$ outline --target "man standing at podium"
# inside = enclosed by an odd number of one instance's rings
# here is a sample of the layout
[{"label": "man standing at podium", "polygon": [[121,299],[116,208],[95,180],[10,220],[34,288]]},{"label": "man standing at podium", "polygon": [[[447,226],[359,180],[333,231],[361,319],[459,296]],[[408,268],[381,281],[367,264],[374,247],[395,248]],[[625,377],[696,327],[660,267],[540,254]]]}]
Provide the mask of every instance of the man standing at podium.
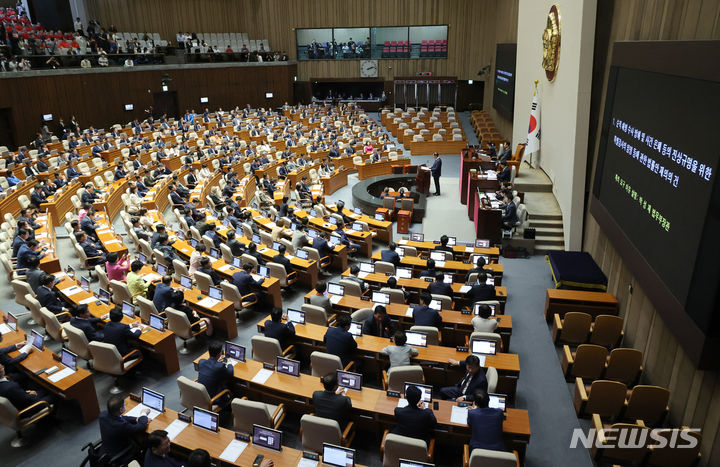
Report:
[{"label": "man standing at podium", "polygon": [[439,155],[436,151],[433,155],[434,159],[434,162],[431,168],[431,173],[434,180],[435,188],[436,190],[434,195],[439,197],[440,193],[440,181],[442,162],[440,158],[439,160]]}]

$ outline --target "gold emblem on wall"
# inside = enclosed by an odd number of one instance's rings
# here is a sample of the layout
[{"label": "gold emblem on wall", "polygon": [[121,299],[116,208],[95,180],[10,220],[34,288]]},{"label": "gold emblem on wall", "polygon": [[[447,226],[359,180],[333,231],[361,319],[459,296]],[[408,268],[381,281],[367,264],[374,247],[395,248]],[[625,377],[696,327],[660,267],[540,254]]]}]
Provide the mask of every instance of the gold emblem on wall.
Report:
[{"label": "gold emblem on wall", "polygon": [[543,32],[542,40],[543,42],[543,53],[542,66],[545,70],[546,76],[549,81],[553,81],[557,73],[561,42],[560,14],[557,5],[553,5],[548,13],[546,27]]}]

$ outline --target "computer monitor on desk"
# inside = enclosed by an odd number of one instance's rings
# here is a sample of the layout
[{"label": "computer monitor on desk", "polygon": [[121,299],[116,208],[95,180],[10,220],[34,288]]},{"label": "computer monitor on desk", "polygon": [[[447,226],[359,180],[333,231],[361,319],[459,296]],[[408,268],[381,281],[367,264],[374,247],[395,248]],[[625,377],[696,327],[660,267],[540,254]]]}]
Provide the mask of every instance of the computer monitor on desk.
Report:
[{"label": "computer monitor on desk", "polygon": [[435,467],[435,464],[426,463],[418,461],[411,460],[405,459],[399,459],[399,467]]},{"label": "computer monitor on desk", "polygon": [[328,283],[327,290],[328,293],[332,295],[344,296],[344,286],[334,283]]},{"label": "computer monitor on desk", "polygon": [[164,412],[164,395],[160,393],[151,390],[147,388],[143,387],[142,390],[142,404],[161,413]]},{"label": "computer monitor on desk", "polygon": [[384,305],[386,305],[390,303],[390,295],[387,293],[383,292],[373,291],[372,296],[372,302]]},{"label": "computer monitor on desk", "polygon": [[400,267],[396,268],[396,274],[397,278],[402,279],[411,279],[412,277],[412,269],[410,268],[403,268]]},{"label": "computer monitor on desk", "polygon": [[289,321],[295,324],[304,325],[305,323],[305,313],[299,310],[288,308],[287,311],[287,317]]},{"label": "computer monitor on desk", "polygon": [[432,386],[428,385],[412,383],[408,383],[406,382],[404,386],[404,394],[406,394],[409,387],[414,386],[421,390],[421,401],[428,403],[432,401]]},{"label": "computer monitor on desk", "polygon": [[423,242],[424,240],[424,234],[422,233],[411,233],[410,236],[410,240],[412,241]]},{"label": "computer monitor on desk", "polygon": [[439,261],[443,262],[446,261],[446,256],[444,251],[431,251],[430,254],[430,259],[432,259],[435,261]]},{"label": "computer monitor on desk", "polygon": [[193,407],[193,411],[192,424],[196,426],[200,427],[213,432],[217,432],[219,427],[219,416],[217,413],[197,407]]},{"label": "computer monitor on desk", "polygon": [[362,390],[362,374],[350,372],[342,370],[337,370],[337,374],[338,386],[359,391]]},{"label": "computer monitor on desk", "polygon": [[492,340],[478,339],[473,339],[471,342],[471,353],[475,355],[496,355],[496,342]]},{"label": "computer monitor on desk", "polygon": [[256,445],[277,451],[281,451],[282,439],[282,433],[281,431],[254,424],[253,426],[252,443]]},{"label": "computer monitor on desk", "polygon": [[246,350],[244,346],[237,344],[232,342],[226,341],[225,346],[225,353],[226,357],[242,362],[246,361],[245,360],[245,356]]},{"label": "computer monitor on desk", "polygon": [[355,467],[355,450],[327,443],[323,443],[322,464],[333,467]]},{"label": "computer monitor on desk", "polygon": [[220,287],[210,286],[209,289],[209,297],[214,299],[217,300],[222,301],[223,297],[222,289]]},{"label": "computer monitor on desk", "polygon": [[67,367],[73,370],[77,370],[77,355],[74,353],[66,349],[61,349],[61,363]]},{"label": "computer monitor on desk", "polygon": [[180,284],[183,288],[187,289],[191,289],[192,287],[192,278],[188,276],[182,275],[181,274]]},{"label": "computer monitor on desk", "polygon": [[420,347],[427,347],[427,334],[421,332],[411,331],[406,331],[407,344]]}]

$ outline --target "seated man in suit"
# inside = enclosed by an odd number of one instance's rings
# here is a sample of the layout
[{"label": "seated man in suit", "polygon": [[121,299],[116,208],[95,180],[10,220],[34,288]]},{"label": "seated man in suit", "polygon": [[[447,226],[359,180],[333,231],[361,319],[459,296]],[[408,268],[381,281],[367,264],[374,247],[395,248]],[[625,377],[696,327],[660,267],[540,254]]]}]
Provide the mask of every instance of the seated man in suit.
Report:
[{"label": "seated man in suit", "polygon": [[173,289],[171,285],[172,281],[172,276],[168,275],[162,276],[162,278],[160,283],[156,286],[153,298],[153,302],[158,312],[163,313],[166,308],[172,304],[171,296]]},{"label": "seated man in suit", "polygon": [[434,282],[429,284],[427,289],[430,294],[443,295],[447,296],[452,298],[453,292],[451,285],[444,282],[444,274],[438,273],[435,278]]},{"label": "seated man in suit", "polygon": [[393,242],[388,243],[388,250],[381,250],[381,260],[392,264],[396,267],[400,265],[401,259],[399,255],[396,251],[397,245]]},{"label": "seated man in suit", "polygon": [[47,201],[46,197],[42,189],[42,186],[38,184],[34,188],[32,193],[30,197],[30,202],[38,208],[44,203],[48,202]]},{"label": "seated man in suit", "polygon": [[318,234],[318,236],[313,239],[312,243],[312,247],[318,251],[320,258],[325,258],[323,257],[330,256],[333,252],[333,248],[328,242],[328,237],[327,233],[323,231]]},{"label": "seated man in suit", "polygon": [[[0,396],[8,399],[13,406],[19,411],[23,410],[40,401],[44,401],[50,404],[54,402],[55,398],[53,394],[47,393],[41,390],[34,390],[26,389],[16,381],[9,379],[6,375],[5,365],[0,364]],[[37,410],[43,409],[39,406]]]},{"label": "seated man in suit", "polygon": [[75,234],[76,240],[82,248],[89,261],[87,262],[90,264],[103,264],[106,262],[106,258],[105,253],[101,250],[99,246],[94,243],[89,239],[87,234],[83,231]]},{"label": "seated man in suit", "polygon": [[264,265],[266,262],[263,257],[261,253],[257,251],[257,244],[256,244],[252,242],[250,244],[249,242],[247,249],[245,253],[246,254],[253,257],[257,260],[259,266],[260,265]]},{"label": "seated man in suit", "polygon": [[258,290],[264,282],[264,278],[257,280],[254,279],[251,274],[253,267],[251,263],[245,263],[242,270],[233,274],[231,282],[237,287],[240,294],[242,296],[253,294],[257,300],[261,300],[261,296]]},{"label": "seated man in suit", "polygon": [[455,360],[451,359],[447,362],[452,366],[459,366],[465,369],[466,373],[459,383],[452,386],[441,388],[440,393],[443,399],[448,399],[458,401],[473,401],[475,392],[479,389],[487,391],[488,385],[484,370],[480,366],[480,362],[478,357],[474,355],[469,355],[464,362],[459,362]]},{"label": "seated man in suit", "polygon": [[341,243],[347,246],[349,254],[355,254],[361,247],[360,245],[350,239],[345,232],[344,229],[345,226],[343,222],[338,222],[336,228],[333,232],[333,236],[337,237]]},{"label": "seated man in suit", "polygon": [[407,401],[407,406],[403,407],[396,407],[394,413],[397,424],[391,433],[423,440],[427,442],[432,438],[434,429],[437,424],[437,421],[432,409],[426,407],[425,402],[421,401],[421,390],[412,384],[405,390],[405,398]]},{"label": "seated man in suit", "polygon": [[452,253],[453,253],[453,248],[447,245],[449,239],[447,235],[442,235],[440,239],[440,245],[436,245],[433,250],[437,250],[446,251]]},{"label": "seated man in suit", "polygon": [[286,247],[284,244],[280,244],[278,248],[278,254],[273,257],[272,262],[280,264],[283,266],[287,274],[294,272],[290,259],[285,256],[286,251]]},{"label": "seated man in suit", "polygon": [[385,306],[379,305],[373,310],[373,314],[366,319],[363,324],[362,331],[363,335],[368,335],[389,338],[393,335],[395,330],[392,322],[388,315]]},{"label": "seated man in suit", "polygon": [[430,277],[435,278],[439,272],[435,268],[435,261],[432,259],[428,259],[426,265],[427,263],[427,269],[420,272],[419,277]]},{"label": "seated man in suit", "polygon": [[332,304],[326,292],[327,290],[327,286],[326,282],[322,281],[318,281],[315,287],[316,294],[310,296],[310,304],[313,305],[318,306],[324,309],[328,315],[332,314]]},{"label": "seated man in suit", "polygon": [[486,261],[484,256],[478,256],[475,267],[471,269],[466,273],[465,279],[466,283],[470,279],[470,275],[474,273],[479,273],[484,271],[484,266],[486,265]]},{"label": "seated man in suit", "polygon": [[282,308],[276,307],[271,310],[271,319],[264,322],[264,333],[265,337],[277,339],[279,341],[281,348],[285,349],[288,345],[290,338],[295,335],[295,329],[293,323],[289,321],[285,323],[281,322],[285,317],[283,314]]},{"label": "seated man in suit", "polygon": [[484,271],[478,274],[476,282],[467,293],[467,295],[472,302],[493,300],[496,298],[494,285],[487,285],[487,275]]},{"label": "seated man in suit", "polygon": [[501,451],[507,451],[503,438],[503,426],[504,416],[502,408],[488,408],[489,398],[488,393],[482,389],[477,389],[474,394],[474,402],[475,408],[468,411],[467,422],[472,431],[469,447],[471,452],[475,449],[481,449]]},{"label": "seated man in suit", "polygon": [[499,155],[498,159],[498,163],[499,162],[506,164],[508,160],[512,157],[512,149],[510,144],[509,141],[505,141],[504,146],[503,152]]},{"label": "seated man in suit", "polygon": [[73,316],[70,320],[71,325],[83,331],[88,341],[102,341],[104,336],[103,331],[97,327],[104,321],[101,318],[93,317],[90,312],[87,304],[79,304],[72,311]]},{"label": "seated man in suit", "polygon": [[121,356],[125,356],[133,350],[128,341],[137,339],[141,333],[140,327],[134,324],[128,325],[121,322],[123,315],[120,307],[116,307],[111,310],[109,314],[110,322],[107,323],[104,330],[103,342],[115,345]]},{"label": "seated man in suit", "polygon": [[413,314],[414,324],[418,326],[432,326],[440,329],[442,325],[442,318],[437,310],[433,309],[429,306],[432,301],[431,293],[426,292],[421,292],[421,299],[422,305],[414,307]]},{"label": "seated man in suit", "polygon": [[[208,350],[209,358],[200,360],[198,364],[198,382],[204,385],[210,397],[214,397],[226,388],[226,381],[233,375],[233,366],[225,363],[221,361],[224,356],[223,346],[220,342],[214,341],[209,344]],[[220,398],[216,403],[223,405],[229,401],[229,397]]]},{"label": "seated man in suit", "polygon": [[41,306],[46,308],[55,314],[57,314],[69,311],[69,307],[62,301],[58,297],[57,293],[52,288],[54,284],[55,278],[53,275],[47,274],[41,278],[37,293],[37,299]]},{"label": "seated man in suit", "polygon": [[357,348],[357,344],[352,335],[349,331],[351,322],[349,315],[340,315],[337,319],[337,323],[336,327],[330,327],[326,332],[323,340],[326,345],[326,352],[340,357],[343,367],[346,367],[352,360]]},{"label": "seated man in suit", "polygon": [[222,280],[216,272],[212,269],[212,265],[209,257],[203,256],[200,261],[200,266],[197,271],[206,274],[210,277],[214,286],[218,286]]},{"label": "seated man in suit", "polygon": [[368,288],[368,284],[358,277],[360,270],[359,266],[353,264],[350,268],[350,275],[343,278],[343,279],[355,282],[359,285],[362,292],[364,293]]},{"label": "seated man in suit", "polygon": [[504,197],[505,199],[505,206],[503,215],[501,219],[502,223],[502,228],[505,230],[511,230],[518,222],[517,207],[512,200],[512,194],[505,193]]},{"label": "seated man in suit", "polygon": [[38,249],[39,242],[33,238],[25,241],[25,243],[21,244],[18,249],[16,269],[18,270],[27,269],[31,263],[33,257],[39,260],[45,256],[45,247]]},{"label": "seated man in suit", "polygon": [[343,388],[338,386],[337,376],[336,372],[331,372],[321,378],[324,390],[313,391],[312,398],[316,416],[337,421],[342,432],[345,428],[350,418],[350,413],[352,409],[352,403],[351,399],[343,394]]},{"label": "seated man in suit", "polygon": [[157,429],[148,435],[147,442],[148,448],[145,454],[143,467],[182,467],[184,464],[170,455],[170,440],[166,431]]},{"label": "seated man in suit", "polygon": [[511,180],[511,170],[509,166],[505,163],[498,163],[497,180],[503,184],[508,184]]},{"label": "seated man in suit", "polygon": [[125,408],[125,404],[124,399],[120,396],[115,395],[110,397],[107,403],[107,411],[102,412],[99,417],[99,425],[102,442],[101,453],[107,455],[111,458],[127,450],[127,454],[123,456],[118,465],[123,465],[133,459],[139,458],[140,448],[134,440],[135,435],[139,433],[145,433],[148,422],[148,416],[151,409],[142,409],[140,417],[134,417],[124,416]]},{"label": "seated man in suit", "polygon": [[226,233],[227,240],[226,244],[230,249],[233,256],[237,257],[241,256],[244,252],[244,248],[242,244],[237,240],[235,231],[231,230]]}]

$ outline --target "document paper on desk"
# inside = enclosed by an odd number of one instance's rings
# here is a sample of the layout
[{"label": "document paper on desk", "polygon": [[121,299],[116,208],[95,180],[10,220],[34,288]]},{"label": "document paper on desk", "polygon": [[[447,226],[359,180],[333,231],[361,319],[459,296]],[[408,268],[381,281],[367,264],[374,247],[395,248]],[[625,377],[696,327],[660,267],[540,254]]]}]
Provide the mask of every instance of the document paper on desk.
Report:
[{"label": "document paper on desk", "polygon": [[3,323],[4,324],[0,324],[0,334],[5,334],[11,332],[12,332],[12,330],[7,324]]},{"label": "document paper on desk", "polygon": [[158,416],[160,412],[142,404],[138,404],[132,409],[123,415],[131,417],[140,417],[143,410],[147,409],[151,410],[147,416],[148,420],[152,420]]},{"label": "document paper on desk", "polygon": [[196,303],[198,304],[196,305],[207,308],[211,308],[218,304],[220,302],[219,301],[213,298],[209,297],[206,297]]},{"label": "document paper on desk", "polygon": [[450,422],[458,424],[467,425],[468,409],[467,407],[452,406]]},{"label": "document paper on desk", "polygon": [[53,374],[48,377],[49,381],[55,383],[75,373],[75,371],[70,368],[66,368]]},{"label": "document paper on desk", "polygon": [[165,429],[168,437],[171,441],[187,427],[189,423],[177,419],[170,423]]},{"label": "document paper on desk", "polygon": [[232,440],[225,449],[220,455],[219,458],[226,461],[233,463],[238,459],[248,445],[248,443],[237,440]]},{"label": "document paper on desk", "polygon": [[66,296],[68,296],[68,297],[73,295],[84,291],[85,290],[76,285],[69,287],[61,290],[61,293]]},{"label": "document paper on desk", "polygon": [[412,307],[408,307],[405,314],[406,317],[412,317],[414,313],[414,308]]},{"label": "document paper on desk", "polygon": [[272,370],[264,369],[264,368],[259,370],[257,374],[253,377],[251,381],[256,383],[263,384],[266,382],[273,373],[273,371]]},{"label": "document paper on desk", "polygon": [[94,302],[98,300],[95,296],[90,296],[92,297],[89,297],[80,301],[79,304],[89,304]]},{"label": "document paper on desk", "polygon": [[297,467],[317,467],[318,465],[318,461],[310,459],[305,458],[301,458],[297,465]]},{"label": "document paper on desk", "polygon": [[465,252],[469,253],[473,253],[474,251],[474,247],[470,246],[466,246],[465,251]]},{"label": "document paper on desk", "polygon": [[466,293],[471,290],[471,286],[465,285],[464,285],[460,288],[459,293]]},{"label": "document paper on desk", "polygon": [[336,304],[344,297],[341,295],[333,295],[334,296],[331,296],[330,301],[332,304]]}]

